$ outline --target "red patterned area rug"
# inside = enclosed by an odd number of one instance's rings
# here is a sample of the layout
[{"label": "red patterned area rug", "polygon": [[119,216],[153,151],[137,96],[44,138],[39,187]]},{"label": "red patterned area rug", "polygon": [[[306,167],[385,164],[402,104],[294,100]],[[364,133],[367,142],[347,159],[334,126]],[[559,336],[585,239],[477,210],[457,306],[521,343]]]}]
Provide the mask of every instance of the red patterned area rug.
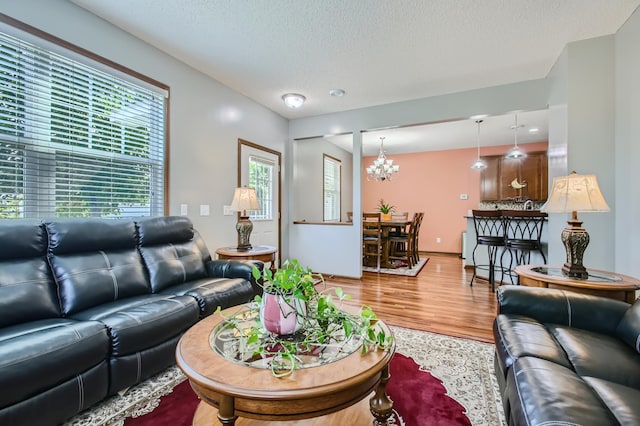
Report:
[{"label": "red patterned area rug", "polygon": [[[464,415],[465,408],[446,394],[446,390],[440,381],[425,371],[421,371],[419,365],[409,357],[396,353],[393,358],[390,365],[391,378],[387,386],[388,395],[394,402],[394,415],[391,424],[402,425],[432,425],[436,426],[463,425],[471,425],[470,420]],[[159,406],[150,413],[136,418],[128,418],[125,422],[125,426],[190,426],[195,411],[199,401],[189,385],[187,380],[174,388],[173,392],[161,398]],[[286,421],[281,424],[286,425]]]},{"label": "red patterned area rug", "polygon": [[[392,326],[396,342],[396,353],[390,365],[391,378],[387,387],[388,393],[394,402],[395,413],[390,426],[467,425],[505,425],[501,401],[493,367],[494,345],[475,341]],[[119,395],[114,396],[69,420],[64,426],[130,426],[165,425],[169,426],[191,425],[191,420],[199,402],[180,370],[174,366]]]}]

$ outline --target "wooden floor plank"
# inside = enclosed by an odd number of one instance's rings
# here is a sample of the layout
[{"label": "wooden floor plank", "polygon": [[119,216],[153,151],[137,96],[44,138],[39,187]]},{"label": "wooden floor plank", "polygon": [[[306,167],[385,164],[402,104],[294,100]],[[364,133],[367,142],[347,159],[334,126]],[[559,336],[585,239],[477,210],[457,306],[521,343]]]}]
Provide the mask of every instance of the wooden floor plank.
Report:
[{"label": "wooden floor plank", "polygon": [[354,299],[348,303],[356,305],[365,304],[370,306],[385,323],[408,328],[473,339],[493,343],[492,326],[496,311],[496,297],[485,281],[478,281],[470,287],[471,270],[464,269],[462,260],[458,256],[426,253],[420,257],[429,257],[429,260],[417,277],[408,277],[365,272],[361,280],[329,276],[324,276],[328,287],[340,287]]}]

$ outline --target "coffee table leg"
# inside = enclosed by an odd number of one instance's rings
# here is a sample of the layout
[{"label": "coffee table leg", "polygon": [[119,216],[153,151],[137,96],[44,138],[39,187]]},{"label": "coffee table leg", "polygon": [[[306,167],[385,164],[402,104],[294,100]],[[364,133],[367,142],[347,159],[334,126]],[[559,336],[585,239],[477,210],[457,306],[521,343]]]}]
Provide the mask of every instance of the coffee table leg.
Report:
[{"label": "coffee table leg", "polygon": [[376,388],[374,396],[370,400],[370,410],[374,417],[374,421],[373,423],[375,426],[386,425],[392,413],[393,405],[393,401],[390,400],[386,392],[386,385],[390,378],[389,368],[388,364],[382,371],[381,381]]},{"label": "coffee table leg", "polygon": [[218,414],[217,416],[222,425],[229,425],[234,426],[237,418],[234,413],[235,412],[234,403],[234,397],[227,395],[221,395],[219,407]]}]

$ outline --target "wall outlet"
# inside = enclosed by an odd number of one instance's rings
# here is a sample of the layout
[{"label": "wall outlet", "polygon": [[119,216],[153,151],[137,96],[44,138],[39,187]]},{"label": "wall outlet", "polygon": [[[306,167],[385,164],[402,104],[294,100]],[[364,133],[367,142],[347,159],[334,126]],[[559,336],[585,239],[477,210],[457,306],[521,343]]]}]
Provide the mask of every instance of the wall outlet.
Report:
[{"label": "wall outlet", "polygon": [[467,200],[468,198],[468,194],[460,194],[460,199],[463,200]]},{"label": "wall outlet", "polygon": [[200,216],[209,216],[210,214],[210,206],[208,205],[200,205]]},{"label": "wall outlet", "polygon": [[231,210],[231,206],[229,205],[224,205],[223,208],[223,215],[226,216],[231,216],[235,213]]},{"label": "wall outlet", "polygon": [[188,215],[188,205],[186,204],[180,204],[180,215],[184,216]]},{"label": "wall outlet", "polygon": [[439,237],[436,238],[436,243],[441,243],[441,238]]}]

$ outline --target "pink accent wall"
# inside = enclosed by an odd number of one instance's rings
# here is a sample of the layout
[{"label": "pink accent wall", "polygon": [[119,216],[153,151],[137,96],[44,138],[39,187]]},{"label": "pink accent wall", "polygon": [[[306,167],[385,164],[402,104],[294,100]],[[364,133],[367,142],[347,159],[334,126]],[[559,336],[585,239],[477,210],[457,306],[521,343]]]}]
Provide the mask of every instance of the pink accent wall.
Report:
[{"label": "pink accent wall", "polygon": [[[400,168],[399,175],[392,180],[383,182],[367,181],[366,170],[362,169],[362,211],[376,211],[380,199],[395,206],[398,212],[408,211],[410,220],[417,210],[425,213],[419,235],[419,250],[436,252],[461,253],[461,232],[466,230],[466,216],[469,210],[478,208],[480,200],[480,171],[470,169],[477,156],[477,148],[389,155]],[[505,154],[513,145],[480,148],[482,156]],[[546,151],[548,147],[547,141],[519,145],[524,152]],[[363,157],[364,169],[373,162],[376,157]],[[468,200],[460,200],[460,194],[468,194]],[[436,243],[437,237],[441,238],[441,243]]]}]

